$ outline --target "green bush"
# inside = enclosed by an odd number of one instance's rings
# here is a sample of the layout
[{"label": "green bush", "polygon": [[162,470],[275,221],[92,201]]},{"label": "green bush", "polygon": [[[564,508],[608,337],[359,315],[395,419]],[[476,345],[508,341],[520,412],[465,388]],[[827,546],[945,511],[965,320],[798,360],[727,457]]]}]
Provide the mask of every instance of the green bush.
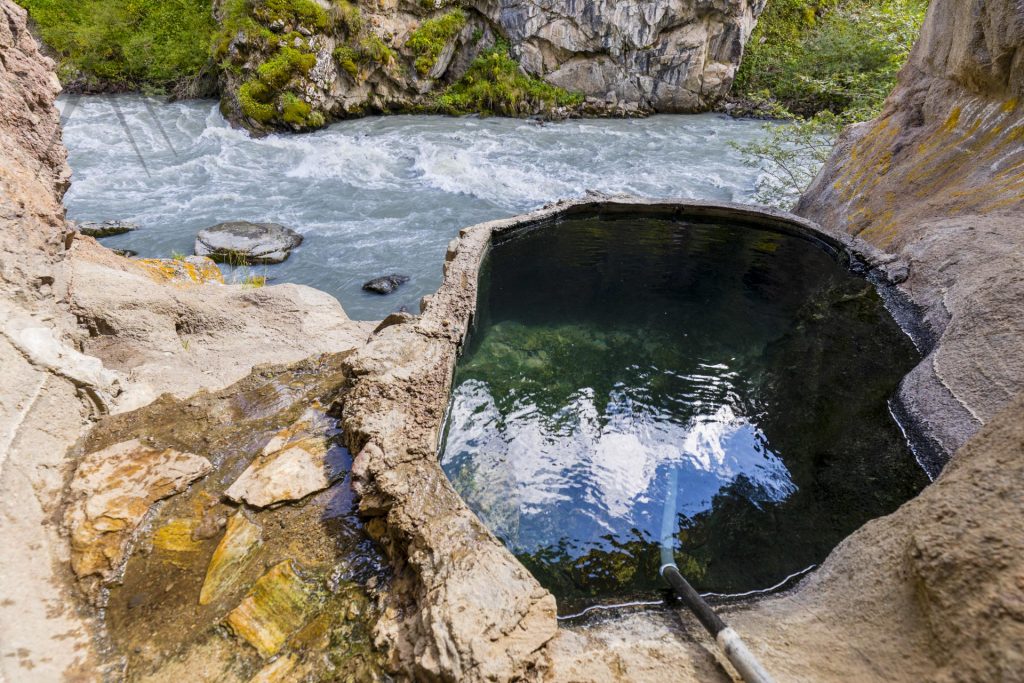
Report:
[{"label": "green bush", "polygon": [[150,90],[166,90],[183,81],[196,78],[208,63],[210,42],[215,28],[210,0],[18,0],[29,12],[46,44],[60,55],[60,75],[66,81],[80,74],[93,83],[101,81],[126,88],[142,88]]},{"label": "green bush", "polygon": [[467,17],[464,11],[460,8],[456,8],[439,17],[426,20],[414,31],[405,45],[416,54],[415,67],[420,76],[426,76],[434,66],[446,46],[462,29],[466,25]]},{"label": "green bush", "polygon": [[527,75],[521,71],[518,63],[510,56],[507,43],[499,42],[496,46],[484,52],[473,61],[461,79],[446,89],[437,99],[437,108],[444,112],[455,115],[475,112],[511,116],[527,115],[543,109],[561,106],[575,106],[582,102],[582,96],[568,91]]},{"label": "green bush", "polygon": [[324,30],[328,28],[330,23],[327,11],[312,0],[256,0],[253,11],[256,17],[267,23],[278,21],[294,25],[302,25],[310,29]]}]

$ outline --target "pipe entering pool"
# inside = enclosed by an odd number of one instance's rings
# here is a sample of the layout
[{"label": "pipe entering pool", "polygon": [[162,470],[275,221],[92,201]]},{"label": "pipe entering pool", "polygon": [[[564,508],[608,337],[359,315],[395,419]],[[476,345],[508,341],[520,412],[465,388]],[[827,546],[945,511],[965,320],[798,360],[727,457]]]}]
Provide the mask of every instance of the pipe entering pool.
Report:
[{"label": "pipe entering pool", "polygon": [[738,633],[726,624],[680,573],[675,561],[673,546],[676,530],[678,472],[674,466],[669,473],[669,485],[663,510],[660,542],[661,566],[658,572],[671,586],[677,595],[712,636],[725,655],[747,683],[774,683],[772,678],[746,645]]}]

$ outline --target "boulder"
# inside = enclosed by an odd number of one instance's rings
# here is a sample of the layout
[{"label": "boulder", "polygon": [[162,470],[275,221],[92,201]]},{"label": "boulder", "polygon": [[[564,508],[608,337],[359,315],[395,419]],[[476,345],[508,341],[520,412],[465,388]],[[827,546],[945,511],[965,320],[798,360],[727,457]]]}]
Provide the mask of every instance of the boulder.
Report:
[{"label": "boulder", "polygon": [[343,449],[332,447],[325,434],[333,425],[319,413],[310,410],[299,422],[275,435],[256,459],[225,492],[226,496],[236,502],[243,502],[260,508],[300,499],[326,488],[344,474],[337,457]]},{"label": "boulder", "polygon": [[253,556],[254,551],[262,545],[262,528],[248,519],[243,511],[238,511],[228,522],[225,534],[218,545],[210,561],[199,598],[199,605],[206,605],[227,594],[236,584],[242,570]]},{"label": "boulder", "polygon": [[388,295],[395,291],[402,285],[409,281],[410,277],[400,274],[391,274],[373,279],[363,284],[362,289],[368,291],[383,295]]},{"label": "boulder", "polygon": [[202,230],[197,235],[194,247],[195,254],[199,256],[207,256],[216,261],[229,263],[233,265],[260,264],[274,264],[284,262],[288,257],[292,249],[300,245],[304,239],[300,234],[279,224],[271,223],[254,223],[242,221],[224,222]]},{"label": "boulder", "polygon": [[278,653],[289,638],[301,628],[317,604],[316,588],[302,579],[293,569],[290,561],[286,560],[276,565],[257,581],[242,602],[227,615],[226,624],[234,634],[248,642],[266,659]]},{"label": "boulder", "polygon": [[155,448],[134,439],[86,455],[78,467],[70,485],[70,499],[65,514],[65,523],[71,535],[71,565],[79,579],[97,579],[105,582],[115,577],[125,559],[134,532],[143,521],[153,504],[180,492],[212,469],[211,463],[201,456],[168,448]]}]

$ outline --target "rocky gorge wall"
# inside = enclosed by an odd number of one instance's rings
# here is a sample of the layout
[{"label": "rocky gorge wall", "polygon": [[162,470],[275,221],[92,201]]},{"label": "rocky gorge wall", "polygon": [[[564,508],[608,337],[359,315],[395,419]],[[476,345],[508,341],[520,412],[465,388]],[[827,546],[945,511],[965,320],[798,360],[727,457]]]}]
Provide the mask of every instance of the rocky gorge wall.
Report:
[{"label": "rocky gorge wall", "polygon": [[[477,0],[470,2],[391,0],[384,1],[300,0],[289,3],[220,1],[214,10],[222,27],[214,55],[221,63],[222,110],[231,119],[256,130],[314,128],[334,119],[380,111],[458,111],[460,107],[442,98],[448,88],[470,73],[465,88],[489,81],[485,101],[475,104],[485,110],[504,100],[503,113],[565,115],[582,112],[597,115],[636,115],[648,112],[690,112],[707,110],[728,92],[748,38],[764,5],[764,0],[678,0],[651,2],[535,2],[531,0]],[[492,49],[509,50],[526,80],[515,83],[513,73],[497,73],[493,66],[471,71]]]}]

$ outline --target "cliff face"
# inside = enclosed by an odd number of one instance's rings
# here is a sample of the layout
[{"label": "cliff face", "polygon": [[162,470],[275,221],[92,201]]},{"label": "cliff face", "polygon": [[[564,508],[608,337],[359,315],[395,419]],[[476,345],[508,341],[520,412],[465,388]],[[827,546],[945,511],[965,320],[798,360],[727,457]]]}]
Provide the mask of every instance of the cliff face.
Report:
[{"label": "cliff face", "polygon": [[797,212],[827,226],[853,233],[904,260],[909,269],[904,288],[922,307],[939,345],[903,385],[903,400],[910,411],[922,417],[932,437],[951,453],[1024,388],[1024,318],[1018,309],[1024,293],[1019,261],[1024,243],[1020,229],[1024,208],[1024,9],[1012,0],[933,0],[919,40],[879,118],[852,128],[843,136],[827,164],[798,205]]},{"label": "cliff face", "polygon": [[[314,128],[330,120],[377,111],[436,108],[438,95],[465,74],[475,59],[497,44],[507,45],[526,75],[585,97],[581,111],[599,114],[635,114],[654,111],[685,112],[705,110],[728,92],[747,40],[764,5],[764,0],[677,0],[653,2],[538,2],[534,0],[476,0],[466,3],[402,0],[343,2],[311,0],[274,4],[255,2],[219,2],[215,11],[223,30],[215,52],[222,65],[222,109],[228,117],[256,130]],[[526,103],[518,113],[558,110],[557,106]]]},{"label": "cliff face", "polygon": [[480,10],[507,35],[520,54],[524,70],[557,85],[591,97],[639,104],[642,108],[660,112],[689,112],[705,110],[728,92],[747,41],[765,4],[764,0],[671,0],[666,2],[618,1],[581,2],[577,0],[542,2],[534,0],[502,0],[496,3],[480,3]]}]

